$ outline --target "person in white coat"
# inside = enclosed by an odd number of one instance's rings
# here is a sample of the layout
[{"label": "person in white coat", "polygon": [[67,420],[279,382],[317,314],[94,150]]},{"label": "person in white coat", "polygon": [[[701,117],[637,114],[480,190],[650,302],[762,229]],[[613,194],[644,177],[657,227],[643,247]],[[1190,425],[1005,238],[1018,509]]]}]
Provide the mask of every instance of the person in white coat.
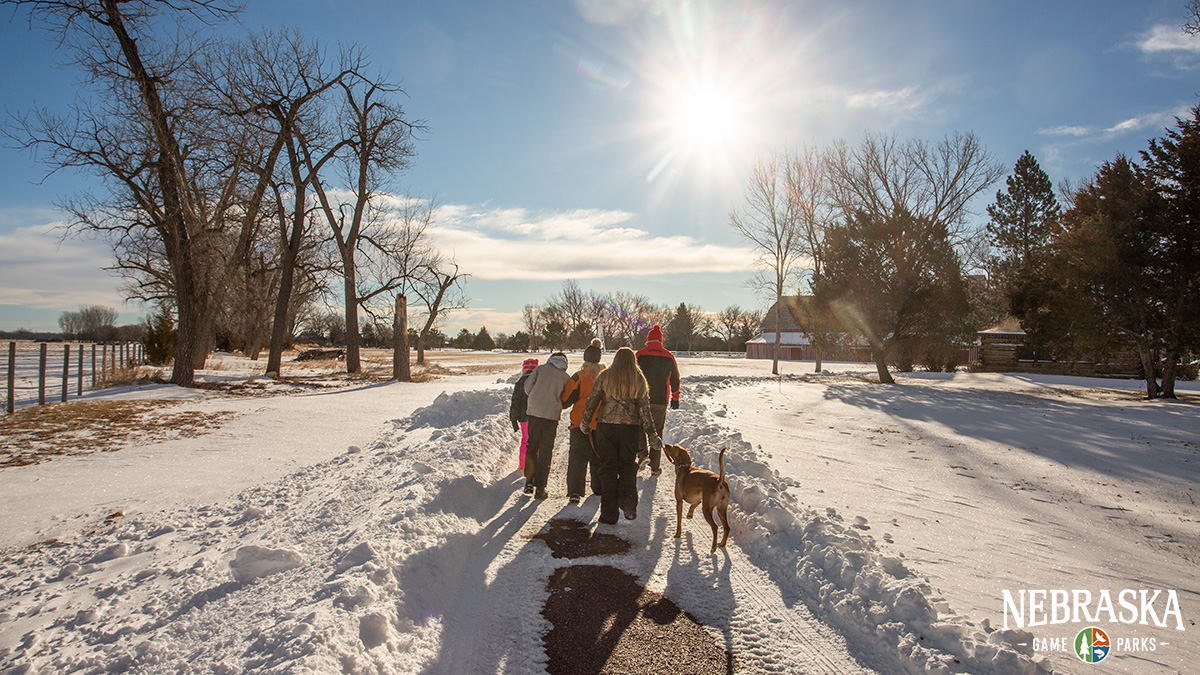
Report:
[{"label": "person in white coat", "polygon": [[[557,429],[563,408],[563,392],[569,380],[567,358],[562,352],[555,352],[546,362],[533,370],[525,381],[525,390],[527,394],[528,440],[526,454],[526,475],[525,494],[534,494],[535,499],[545,499],[547,495],[546,487]],[[532,464],[533,470],[531,475],[529,468]]]}]

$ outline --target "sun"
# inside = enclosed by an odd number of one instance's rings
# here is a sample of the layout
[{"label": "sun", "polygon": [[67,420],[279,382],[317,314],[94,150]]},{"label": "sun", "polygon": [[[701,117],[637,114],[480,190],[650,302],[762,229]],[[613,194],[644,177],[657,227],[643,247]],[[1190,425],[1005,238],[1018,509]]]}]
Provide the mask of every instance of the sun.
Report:
[{"label": "sun", "polygon": [[741,133],[742,120],[732,92],[721,91],[713,87],[700,85],[680,93],[675,104],[674,126],[680,143],[691,148],[710,152],[720,150],[735,142]]},{"label": "sun", "polygon": [[697,77],[683,77],[673,81],[659,90],[659,114],[657,126],[657,146],[666,148],[661,158],[647,177],[650,182],[669,166],[686,167],[702,176],[712,176],[725,172],[747,148],[748,126],[745,102],[734,86],[723,86],[713,81]]}]

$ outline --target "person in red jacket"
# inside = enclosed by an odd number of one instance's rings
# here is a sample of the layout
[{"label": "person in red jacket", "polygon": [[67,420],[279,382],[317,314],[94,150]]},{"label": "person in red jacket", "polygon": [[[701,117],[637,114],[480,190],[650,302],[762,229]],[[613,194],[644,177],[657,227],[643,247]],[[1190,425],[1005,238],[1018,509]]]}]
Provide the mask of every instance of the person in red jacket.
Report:
[{"label": "person in red jacket", "polygon": [[[679,409],[680,377],[676,361],[672,353],[663,347],[663,331],[657,323],[648,331],[645,347],[637,352],[636,357],[637,363],[646,378],[649,388],[650,407],[657,435],[661,439],[665,423],[667,404],[673,409]],[[649,451],[649,460],[651,473],[656,475],[661,473],[661,449],[650,446]],[[645,452],[646,446],[643,438],[642,447]]]}]

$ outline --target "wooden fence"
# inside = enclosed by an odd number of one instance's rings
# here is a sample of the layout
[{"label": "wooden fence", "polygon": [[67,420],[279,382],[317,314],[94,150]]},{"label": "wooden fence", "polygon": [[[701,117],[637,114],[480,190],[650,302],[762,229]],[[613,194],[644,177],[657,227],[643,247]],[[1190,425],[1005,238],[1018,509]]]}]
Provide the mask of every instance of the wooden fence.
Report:
[{"label": "wooden fence", "polygon": [[48,402],[67,401],[73,389],[76,397],[81,396],[86,389],[92,389],[103,384],[111,375],[145,363],[144,347],[139,343],[96,344],[28,343],[8,342],[6,353],[5,413],[13,413],[17,407],[27,405],[44,405]]}]

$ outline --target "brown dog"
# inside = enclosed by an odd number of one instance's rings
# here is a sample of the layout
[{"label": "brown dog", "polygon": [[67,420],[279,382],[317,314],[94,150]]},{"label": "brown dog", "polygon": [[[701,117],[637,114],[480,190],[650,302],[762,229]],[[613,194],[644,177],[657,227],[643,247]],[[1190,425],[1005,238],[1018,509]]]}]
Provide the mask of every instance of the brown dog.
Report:
[{"label": "brown dog", "polygon": [[[692,518],[697,506],[702,506],[702,512],[713,531],[713,545],[710,552],[714,552],[718,546],[724,547],[730,532],[727,511],[730,494],[730,489],[725,477],[724,460],[725,447],[721,450],[719,458],[720,474],[693,467],[690,453],[683,447],[676,445],[663,445],[663,451],[676,467],[675,496],[677,504],[677,530],[674,537],[681,538],[683,501],[689,502],[690,506],[686,517]],[[724,532],[720,542],[717,541],[717,525],[712,513],[715,508],[722,522]]]}]

